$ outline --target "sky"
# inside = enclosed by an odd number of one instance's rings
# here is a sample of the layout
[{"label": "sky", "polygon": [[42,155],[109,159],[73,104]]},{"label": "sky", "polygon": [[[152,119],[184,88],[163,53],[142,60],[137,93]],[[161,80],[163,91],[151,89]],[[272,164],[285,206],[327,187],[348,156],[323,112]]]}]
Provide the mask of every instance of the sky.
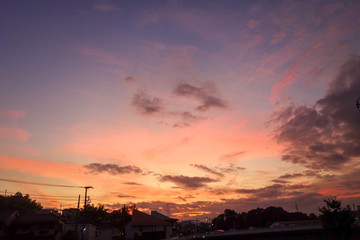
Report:
[{"label": "sky", "polygon": [[[84,186],[94,186],[88,192],[92,205],[102,204],[111,211],[127,204],[135,204],[144,212],[155,210],[179,219],[200,219],[211,218],[223,212],[226,208],[241,212],[259,207],[280,206],[289,211],[299,211],[316,214],[324,199],[335,196],[347,204],[360,204],[360,113],[356,106],[360,93],[360,32],[359,1],[244,1],[229,0],[165,1],[5,1],[0,2],[0,194],[26,193],[46,207],[59,208],[76,207],[78,195],[84,200]],[[5,180],[72,186],[67,187],[27,184]]]}]

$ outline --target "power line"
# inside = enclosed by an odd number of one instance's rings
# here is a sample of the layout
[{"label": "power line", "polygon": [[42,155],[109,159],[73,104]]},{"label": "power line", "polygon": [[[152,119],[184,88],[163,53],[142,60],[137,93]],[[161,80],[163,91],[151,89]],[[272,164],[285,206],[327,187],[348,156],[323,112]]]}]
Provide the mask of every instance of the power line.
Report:
[{"label": "power line", "polygon": [[77,188],[83,188],[85,187],[79,186],[62,185],[54,184],[39,183],[35,182],[23,181],[18,180],[6,179],[0,178],[0,181],[10,182],[17,183],[25,184],[38,185],[45,186],[60,187]]},{"label": "power line", "polygon": [[59,187],[76,188],[84,188],[85,190],[84,208],[86,207],[87,203],[87,193],[88,189],[93,188],[92,186],[72,186],[68,185],[50,184],[34,182],[24,181],[9,179],[0,178],[0,181],[10,182],[17,183],[25,184],[38,185],[44,186]]},{"label": "power line", "polygon": [[[25,193],[31,197],[49,197],[64,198],[74,198],[74,196],[68,195],[69,196],[61,195],[62,196],[58,195],[43,194],[39,194]],[[16,192],[12,192],[6,191],[6,193],[12,194],[16,194]],[[5,193],[5,191],[0,191],[1,193]]]}]

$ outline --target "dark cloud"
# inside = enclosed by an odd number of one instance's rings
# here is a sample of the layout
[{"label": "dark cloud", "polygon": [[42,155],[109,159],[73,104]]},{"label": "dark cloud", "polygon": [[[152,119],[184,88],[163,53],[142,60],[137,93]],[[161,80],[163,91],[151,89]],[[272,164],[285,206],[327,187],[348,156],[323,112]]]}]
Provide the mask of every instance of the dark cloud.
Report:
[{"label": "dark cloud", "polygon": [[125,182],[122,184],[131,185],[135,185],[139,186],[142,185],[142,184],[134,182]]},{"label": "dark cloud", "polygon": [[218,91],[216,87],[213,82],[206,82],[198,87],[187,83],[179,83],[175,88],[173,91],[174,94],[181,96],[191,97],[196,99],[200,101],[200,105],[196,107],[196,110],[202,111],[206,111],[213,107],[222,108],[227,108],[227,105],[224,100],[219,97]]},{"label": "dark cloud", "polygon": [[116,196],[119,198],[135,198],[135,196],[127,195],[122,195],[120,194]]},{"label": "dark cloud", "polygon": [[279,180],[290,179],[292,179],[302,177],[316,177],[321,178],[326,175],[322,175],[321,176],[320,171],[306,170],[306,171],[299,173],[294,173],[290,174],[290,173],[285,174],[278,177]]},{"label": "dark cloud", "polygon": [[188,194],[189,195],[183,196],[185,197],[178,196],[177,198],[181,200],[186,202],[188,198],[189,199],[195,198],[193,196]]},{"label": "dark cloud", "polygon": [[247,168],[236,166],[235,164],[231,163],[232,164],[227,164],[229,165],[225,167],[219,166],[211,168],[201,164],[191,164],[191,166],[192,166],[199,169],[222,178],[227,174],[233,173],[237,173],[238,171],[242,171],[246,169]]},{"label": "dark cloud", "polygon": [[304,174],[300,173],[296,173],[294,174],[285,174],[279,177],[279,179],[289,179],[296,178],[304,176]]},{"label": "dark cloud", "polygon": [[233,191],[225,188],[219,189],[214,189],[210,188],[209,187],[208,192],[215,195],[222,195],[222,196],[230,192],[230,193]]},{"label": "dark cloud", "polygon": [[135,78],[131,76],[128,76],[124,78],[123,81],[127,83],[130,83],[135,81]]},{"label": "dark cloud", "polygon": [[184,112],[177,113],[179,112],[173,112],[169,114],[174,115],[180,117],[180,121],[179,121],[172,126],[174,127],[188,127],[195,123],[196,122],[200,120],[206,119],[203,117],[194,115],[190,112],[188,111],[184,111]]},{"label": "dark cloud", "polygon": [[203,165],[193,164],[190,165],[192,166],[199,169],[209,173],[212,174],[213,174],[219,177],[224,177],[224,174],[223,174]]},{"label": "dark cloud", "polygon": [[279,124],[275,132],[275,138],[277,142],[286,147],[282,156],[282,160],[304,165],[309,168],[314,169],[337,169],[346,163],[350,163],[354,158],[360,157],[360,126],[359,122],[360,116],[355,104],[360,94],[360,56],[353,56],[340,68],[337,76],[329,85],[327,93],[312,106],[298,105],[300,106],[292,105],[274,114],[274,121]]},{"label": "dark cloud", "polygon": [[142,92],[137,92],[133,97],[132,105],[142,114],[145,115],[152,115],[163,112],[163,103],[161,99],[156,97],[153,97],[147,94]]},{"label": "dark cloud", "polygon": [[172,182],[179,186],[180,187],[188,189],[195,189],[200,188],[206,186],[206,184],[214,182],[217,182],[217,180],[211,178],[205,177],[191,177],[180,175],[173,176],[171,175],[164,175],[159,178],[160,181],[165,182]]},{"label": "dark cloud", "polygon": [[184,198],[180,196],[178,196],[178,200],[179,199],[186,202],[186,198]]},{"label": "dark cloud", "polygon": [[127,174],[131,173],[138,174],[143,174],[141,175],[149,174],[149,172],[143,170],[138,167],[129,165],[125,166],[121,166],[114,164],[106,164],[96,163],[93,163],[83,166],[89,170],[90,170],[90,173],[95,174],[106,172],[112,174],[112,175]]},{"label": "dark cloud", "polygon": [[271,181],[278,184],[286,184],[290,182],[283,180],[275,179]]},{"label": "dark cloud", "polygon": [[293,196],[303,194],[303,193],[298,191],[294,191],[294,190],[306,187],[307,186],[301,185],[288,185],[278,184],[275,184],[261,188],[251,189],[236,189],[235,191],[236,193],[245,194],[252,194],[251,198],[268,199],[281,197],[288,196]]},{"label": "dark cloud", "polygon": [[360,169],[358,164],[349,167],[336,175],[329,175],[329,174],[321,176],[318,181],[317,184],[321,188],[328,188],[329,182],[331,183],[331,186],[333,190],[339,189],[343,190],[348,191],[360,190]]}]

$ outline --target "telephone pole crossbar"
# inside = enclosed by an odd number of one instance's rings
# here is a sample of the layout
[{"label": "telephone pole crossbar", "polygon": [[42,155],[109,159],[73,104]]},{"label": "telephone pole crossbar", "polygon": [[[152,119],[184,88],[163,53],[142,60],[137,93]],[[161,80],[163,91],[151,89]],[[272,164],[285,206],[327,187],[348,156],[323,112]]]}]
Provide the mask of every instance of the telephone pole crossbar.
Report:
[{"label": "telephone pole crossbar", "polygon": [[85,193],[84,206],[84,210],[86,208],[87,204],[87,191],[89,188],[93,189],[93,187],[91,186],[87,186],[83,187],[85,188]]}]

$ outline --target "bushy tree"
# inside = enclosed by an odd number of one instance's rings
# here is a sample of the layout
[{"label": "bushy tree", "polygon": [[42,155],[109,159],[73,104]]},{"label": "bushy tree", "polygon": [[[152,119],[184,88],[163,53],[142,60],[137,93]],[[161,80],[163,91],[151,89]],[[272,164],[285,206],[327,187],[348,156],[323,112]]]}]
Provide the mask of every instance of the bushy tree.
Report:
[{"label": "bushy tree", "polygon": [[108,218],[109,213],[107,211],[104,207],[104,205],[98,205],[98,207],[97,207],[93,205],[86,205],[86,207],[80,211],[80,217],[85,220],[92,224],[97,225],[101,223],[102,221],[106,221]]},{"label": "bushy tree", "polygon": [[32,213],[41,210],[42,208],[41,204],[36,202],[36,200],[32,200],[28,194],[24,195],[22,193],[18,192],[14,195],[8,196],[0,196],[0,209],[13,210],[17,210],[20,212]]},{"label": "bushy tree", "polygon": [[323,201],[327,204],[319,209],[320,213],[319,218],[324,228],[329,229],[333,234],[333,235],[339,239],[347,239],[351,236],[352,225],[355,220],[352,215],[350,205],[343,208],[341,206],[341,201],[334,197]]},{"label": "bushy tree", "polygon": [[[225,209],[224,213],[219,215],[212,220],[212,222],[215,228],[220,229],[226,230],[233,229],[242,229],[250,227],[268,227],[273,223],[279,221],[288,221],[309,220],[310,218],[307,214],[299,212],[288,212],[283,209],[284,208],[271,206],[265,209],[259,208],[253,209],[247,212],[237,213],[233,210]],[[314,218],[314,216],[311,217]]]}]

